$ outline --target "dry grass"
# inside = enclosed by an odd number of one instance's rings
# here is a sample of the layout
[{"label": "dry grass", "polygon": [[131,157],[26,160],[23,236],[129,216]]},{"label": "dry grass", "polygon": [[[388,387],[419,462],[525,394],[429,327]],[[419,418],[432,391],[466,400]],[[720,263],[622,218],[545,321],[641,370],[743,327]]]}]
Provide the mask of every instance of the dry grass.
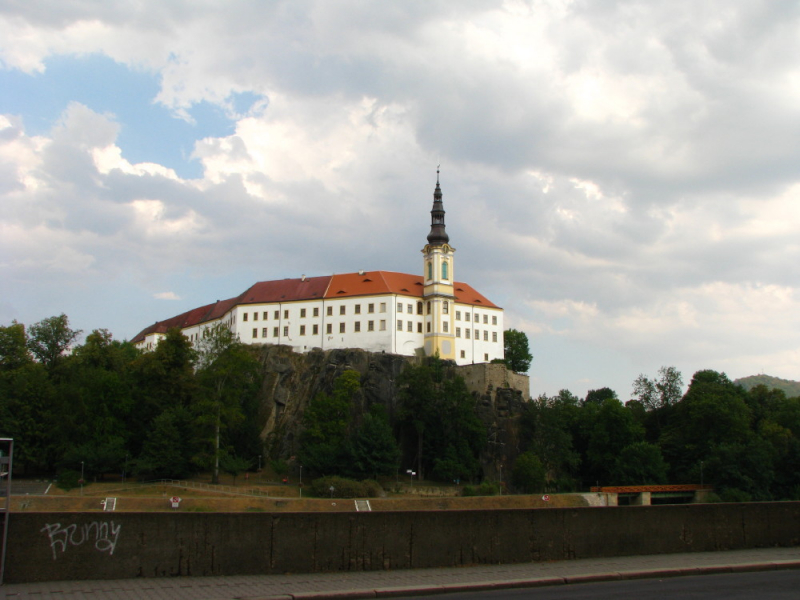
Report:
[{"label": "dry grass", "polygon": [[[11,511],[71,512],[76,511],[103,511],[102,501],[107,497],[117,498],[116,511],[129,512],[172,512],[170,497],[177,496],[182,499],[178,511],[183,512],[355,512],[355,502],[351,499],[299,498],[300,489],[293,485],[276,485],[257,480],[244,482],[240,476],[236,490],[243,494],[251,490],[259,490],[269,496],[241,496],[223,493],[214,489],[210,490],[168,485],[150,485],[135,483],[108,482],[94,483],[84,486],[83,490],[76,489],[65,491],[52,486],[46,496],[11,496]],[[576,494],[549,495],[549,501],[543,500],[541,495],[513,495],[466,497],[456,496],[457,489],[452,486],[434,486],[418,487],[406,494],[390,494],[386,497],[369,499],[373,511],[489,510],[506,509],[561,508],[588,506],[583,497]],[[434,494],[431,498],[414,494]],[[230,485],[234,482],[222,480],[223,484]]]}]

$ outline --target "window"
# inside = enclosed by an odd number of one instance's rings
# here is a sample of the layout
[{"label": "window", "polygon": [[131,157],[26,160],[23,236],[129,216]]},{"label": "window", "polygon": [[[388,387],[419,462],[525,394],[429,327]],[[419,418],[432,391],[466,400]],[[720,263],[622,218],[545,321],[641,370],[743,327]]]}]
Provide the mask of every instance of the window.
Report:
[{"label": "window", "polygon": [[426,332],[429,333],[431,332],[431,323],[428,321],[426,324]]},{"label": "window", "polygon": [[278,336],[279,338],[279,329],[278,327],[274,327],[273,330],[273,337],[277,338]]},{"label": "window", "polygon": [[289,310],[287,309],[285,310],[284,311],[284,319],[288,319],[289,317]]},{"label": "window", "polygon": [[398,313],[402,313],[403,311],[403,303],[398,302],[397,305],[397,311]]},{"label": "window", "polygon": [[313,315],[314,317],[318,317],[319,315],[319,307],[314,307],[313,310]]},{"label": "window", "polygon": [[492,317],[492,325],[497,325],[497,317],[498,316],[494,315]]},{"label": "window", "polygon": [[284,326],[283,331],[283,335],[284,337],[288,337],[289,335],[289,328],[288,326]]},{"label": "window", "polygon": [[484,341],[488,341],[488,330],[484,330],[483,333],[483,339]]},{"label": "window", "polygon": [[369,322],[368,320],[368,331],[370,331],[370,332],[374,331],[374,321],[370,320]]},{"label": "window", "polygon": [[258,336],[258,330],[257,328],[253,328],[252,332],[252,336],[253,338],[257,338]]},{"label": "window", "polygon": [[268,311],[263,311],[262,318],[264,320],[268,320]]},{"label": "window", "polygon": [[423,313],[423,306],[422,302],[417,302],[417,314],[422,315]]},{"label": "window", "polygon": [[332,324],[330,323],[329,322],[326,326],[326,332],[328,335],[332,334]]},{"label": "window", "polygon": [[361,314],[361,306],[360,304],[356,304],[355,307],[355,314]]},{"label": "window", "polygon": [[429,261],[427,264],[427,273],[428,271],[427,279],[430,280],[432,279],[432,275],[433,271],[432,262]]},{"label": "window", "polygon": [[360,332],[361,330],[361,325],[360,321],[356,321],[354,325],[354,331],[356,332]]},{"label": "window", "polygon": [[470,335],[471,331],[469,328],[466,328],[465,331],[465,337],[466,339],[470,339]]},{"label": "window", "polygon": [[275,310],[274,313],[274,319],[277,320],[280,318],[280,314],[278,310]]},{"label": "window", "polygon": [[332,306],[328,306],[326,312],[327,316],[333,316],[333,308]]},{"label": "window", "polygon": [[380,303],[380,312],[385,314],[387,306],[385,302],[381,302],[383,303]]},{"label": "window", "polygon": [[397,330],[402,332],[403,330],[403,321],[401,320],[397,320]]},{"label": "window", "polygon": [[470,313],[466,312],[464,316],[465,318],[464,320],[468,322],[470,321]]},{"label": "window", "polygon": [[478,340],[480,336],[479,334],[480,334],[479,330],[475,329],[474,332],[474,339]]},{"label": "window", "polygon": [[466,358],[465,354],[465,350],[461,350],[460,355],[460,356],[462,359]]},{"label": "window", "polygon": [[492,332],[492,341],[496,343],[498,340],[497,332]]},{"label": "window", "polygon": [[484,361],[487,362],[489,361],[489,357],[488,353],[485,353],[484,356]]},{"label": "window", "polygon": [[445,322],[442,323],[443,331],[444,333],[448,333],[448,329],[449,323],[445,321]]},{"label": "window", "polygon": [[345,333],[345,323],[340,323],[339,326],[339,333]]},{"label": "window", "polygon": [[407,312],[410,314],[414,313],[413,312],[413,306],[412,304],[408,304],[407,307]]},{"label": "window", "polygon": [[456,327],[455,332],[455,336],[458,338],[462,337],[461,336],[461,329],[460,327]]},{"label": "window", "polygon": [[258,320],[258,312],[256,311],[254,311],[253,316],[253,321]]},{"label": "window", "polygon": [[449,303],[448,301],[444,301],[443,304],[443,314],[449,314]]},{"label": "window", "polygon": [[448,264],[446,260],[442,264],[442,279],[444,280],[448,280]]},{"label": "window", "polygon": [[413,323],[412,321],[408,321],[407,324],[407,332],[411,333],[412,331],[413,333]]},{"label": "window", "polygon": [[374,303],[369,303],[368,306],[368,313],[374,313]]},{"label": "window", "polygon": [[456,311],[455,314],[455,318],[460,321],[461,319],[461,311]]},{"label": "window", "polygon": [[431,313],[431,303],[429,300],[426,305],[427,314],[430,315]]},{"label": "window", "polygon": [[305,336],[306,332],[306,328],[305,325],[301,325],[300,328],[300,336]]},{"label": "window", "polygon": [[312,327],[312,335],[318,335],[319,333],[319,326],[318,324],[314,324]]},{"label": "window", "polygon": [[300,316],[301,318],[305,318],[306,316],[306,310],[305,308],[301,308],[300,311]]},{"label": "window", "polygon": [[484,324],[488,324],[488,316],[489,315],[485,314],[483,316],[483,322]]},{"label": "window", "polygon": [[417,331],[418,333],[422,333],[422,323],[420,322],[418,323],[417,324]]},{"label": "window", "polygon": [[265,327],[263,328],[262,329],[262,338],[267,338],[268,336],[268,329],[269,328]]},{"label": "window", "polygon": [[341,305],[340,308],[339,314],[341,315],[345,315],[346,313],[346,309],[345,305]]},{"label": "window", "polygon": [[244,313],[243,314],[243,319],[242,319],[245,323],[248,319],[248,313],[246,312]]},{"label": "window", "polygon": [[386,320],[380,320],[379,327],[381,332],[386,330]]}]

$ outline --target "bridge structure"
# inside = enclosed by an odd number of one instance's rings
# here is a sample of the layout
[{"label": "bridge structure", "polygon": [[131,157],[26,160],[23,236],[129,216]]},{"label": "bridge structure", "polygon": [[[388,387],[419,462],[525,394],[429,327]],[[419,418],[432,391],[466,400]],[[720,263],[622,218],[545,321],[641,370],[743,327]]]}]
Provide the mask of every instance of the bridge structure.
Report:
[{"label": "bridge structure", "polygon": [[674,504],[680,504],[704,501],[708,495],[713,490],[712,486],[696,484],[673,484],[669,485],[610,486],[599,486],[591,488],[591,492],[605,494],[606,506],[631,505]]}]

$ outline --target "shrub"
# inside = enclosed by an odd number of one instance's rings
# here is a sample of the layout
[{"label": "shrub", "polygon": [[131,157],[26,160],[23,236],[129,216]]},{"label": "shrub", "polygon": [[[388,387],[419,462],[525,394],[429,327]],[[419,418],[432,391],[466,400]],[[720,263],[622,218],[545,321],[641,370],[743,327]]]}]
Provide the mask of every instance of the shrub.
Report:
[{"label": "shrub", "polygon": [[79,487],[80,483],[80,473],[74,470],[65,469],[60,472],[57,477],[57,487],[66,491]]},{"label": "shrub", "polygon": [[500,484],[491,482],[485,481],[478,486],[465,485],[462,489],[462,496],[489,496],[498,495],[500,492]]},{"label": "shrub", "polygon": [[[310,490],[312,495],[319,497],[354,498],[375,497],[381,494],[382,489],[379,483],[375,481],[369,480],[361,482],[336,476],[328,476],[316,479],[311,483]],[[333,492],[329,489],[333,486]]]}]

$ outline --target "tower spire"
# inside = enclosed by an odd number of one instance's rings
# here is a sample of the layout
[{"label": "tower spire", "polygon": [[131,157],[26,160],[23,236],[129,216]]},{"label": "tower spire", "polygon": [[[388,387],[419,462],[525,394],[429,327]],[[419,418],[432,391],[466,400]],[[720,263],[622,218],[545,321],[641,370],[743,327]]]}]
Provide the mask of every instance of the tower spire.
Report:
[{"label": "tower spire", "polygon": [[437,179],[434,194],[434,200],[431,212],[431,230],[427,238],[429,245],[441,245],[449,242],[449,237],[445,229],[445,211],[443,207],[442,196],[439,180],[439,166],[437,166]]}]

